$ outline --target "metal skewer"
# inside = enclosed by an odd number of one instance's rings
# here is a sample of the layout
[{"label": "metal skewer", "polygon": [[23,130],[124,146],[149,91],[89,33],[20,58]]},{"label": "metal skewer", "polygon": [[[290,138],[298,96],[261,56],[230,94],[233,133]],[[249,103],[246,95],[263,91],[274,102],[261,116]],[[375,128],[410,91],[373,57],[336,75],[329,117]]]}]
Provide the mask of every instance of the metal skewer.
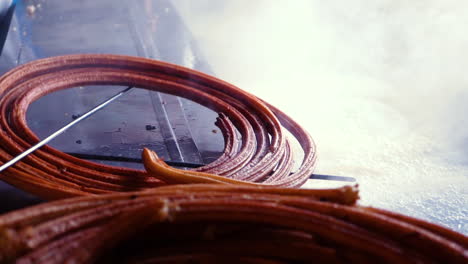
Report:
[{"label": "metal skewer", "polygon": [[36,144],[14,158],[1,166],[0,167],[0,172],[1,172],[22,159],[36,150],[45,145],[53,139],[64,132],[68,129],[74,126],[74,125],[87,118],[104,107],[124,94],[133,88],[130,86],[111,97],[95,107],[84,114],[78,117],[74,120],[58,130]]}]

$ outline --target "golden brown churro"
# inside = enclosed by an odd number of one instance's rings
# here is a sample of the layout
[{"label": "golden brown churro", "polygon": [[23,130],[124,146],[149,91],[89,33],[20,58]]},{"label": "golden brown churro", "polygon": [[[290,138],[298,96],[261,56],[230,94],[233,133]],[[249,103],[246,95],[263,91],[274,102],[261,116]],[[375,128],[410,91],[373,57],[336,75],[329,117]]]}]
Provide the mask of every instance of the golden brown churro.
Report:
[{"label": "golden brown churro", "polygon": [[462,242],[424,227],[372,209],[354,205],[357,198],[357,192],[322,190],[307,190],[212,184],[188,184],[155,188],[147,191],[81,197],[56,201],[13,212],[0,217],[0,261],[23,263],[64,263],[68,261],[76,263],[180,263],[193,262],[212,263],[218,261],[258,263],[464,263],[468,260],[466,236]]},{"label": "golden brown churro", "polygon": [[[0,162],[4,163],[39,141],[36,135],[27,127],[25,114],[30,103],[48,93],[77,86],[94,85],[118,85],[133,86],[181,96],[202,104],[220,113],[217,123],[223,133],[226,143],[223,155],[216,161],[193,171],[218,175],[228,178],[246,182],[267,183],[271,185],[287,187],[299,187],[306,181],[313,170],[316,156],[314,143],[308,133],[285,114],[252,95],[232,85],[203,73],[168,63],[141,58],[112,55],[69,55],[38,60],[15,68],[0,78]],[[73,157],[51,147],[45,146],[1,174],[1,179],[27,191],[47,199],[54,199],[80,195],[139,190],[155,187],[169,183],[148,176],[144,171],[98,164]],[[292,172],[292,155],[288,141],[282,130],[288,129],[298,140],[304,152],[304,158],[299,169]],[[241,135],[241,140],[236,136],[237,132]]]}]

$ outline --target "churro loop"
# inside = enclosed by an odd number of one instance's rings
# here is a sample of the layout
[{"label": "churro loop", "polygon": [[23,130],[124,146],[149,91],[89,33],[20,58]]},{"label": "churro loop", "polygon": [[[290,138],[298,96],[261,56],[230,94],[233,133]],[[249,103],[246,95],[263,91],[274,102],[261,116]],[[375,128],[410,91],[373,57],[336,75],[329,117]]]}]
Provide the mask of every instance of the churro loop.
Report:
[{"label": "churro loop", "polygon": [[[217,123],[223,133],[225,140],[224,154],[215,162],[193,170],[196,172],[214,174],[237,181],[252,182],[285,187],[300,187],[313,171],[316,157],[314,144],[309,134],[285,114],[254,96],[228,83],[213,77],[184,67],[149,59],[116,55],[68,55],[37,60],[15,68],[0,78],[0,162],[4,163],[40,140],[30,129],[26,122],[26,113],[29,105],[43,95],[67,88],[90,85],[117,85],[132,86],[181,96],[206,106],[220,113]],[[46,199],[52,199],[80,195],[141,190],[171,183],[158,179],[158,175],[149,175],[144,171],[98,164],[73,157],[49,146],[45,146],[1,174],[0,179]],[[289,130],[302,146],[304,157],[298,170],[292,171],[293,160],[288,141],[283,132],[283,128]]]},{"label": "churro loop", "polygon": [[20,210],[0,216],[0,263],[223,263],[458,263],[463,264],[468,262],[468,237],[420,220],[415,221],[400,215],[355,205],[357,190],[351,186],[338,189],[318,190],[211,184],[186,184],[165,186],[144,191],[81,197],[60,200]]}]

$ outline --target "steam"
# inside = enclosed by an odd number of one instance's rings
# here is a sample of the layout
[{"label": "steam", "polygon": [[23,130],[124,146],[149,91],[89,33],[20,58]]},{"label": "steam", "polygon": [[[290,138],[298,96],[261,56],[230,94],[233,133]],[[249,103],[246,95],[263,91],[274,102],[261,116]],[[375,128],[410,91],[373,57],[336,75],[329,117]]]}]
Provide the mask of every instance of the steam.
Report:
[{"label": "steam", "polygon": [[[306,127],[317,143],[319,154],[317,172],[356,177],[361,187],[362,203],[398,211],[447,225],[461,232],[468,233],[468,121],[466,115],[468,108],[468,61],[466,54],[468,39],[465,28],[468,23],[468,4],[462,1],[307,1],[249,1],[245,0],[207,1],[176,0],[176,7],[216,75],[268,101],[283,110]],[[315,181],[308,183],[307,188],[326,185]]]}]

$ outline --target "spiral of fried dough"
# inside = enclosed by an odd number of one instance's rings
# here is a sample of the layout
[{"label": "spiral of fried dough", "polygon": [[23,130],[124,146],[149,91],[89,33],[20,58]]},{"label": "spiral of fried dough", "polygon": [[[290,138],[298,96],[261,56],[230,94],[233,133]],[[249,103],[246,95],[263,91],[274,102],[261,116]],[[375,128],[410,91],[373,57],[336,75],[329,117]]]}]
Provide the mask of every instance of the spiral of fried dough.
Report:
[{"label": "spiral of fried dough", "polygon": [[31,263],[468,263],[468,238],[462,235],[439,226],[401,215],[377,209],[355,205],[357,191],[353,186],[336,189],[316,190],[231,185],[189,184],[165,186],[144,191],[72,198],[47,203],[0,216],[0,262]]},{"label": "spiral of fried dough", "polygon": [[[37,60],[15,68],[0,78],[0,163],[4,163],[39,141],[38,137],[29,128],[26,121],[26,113],[29,105],[43,95],[67,88],[90,85],[126,85],[181,96],[208,107],[220,114],[217,123],[223,133],[225,144],[224,152],[216,161],[200,168],[194,169],[193,173],[216,175],[240,182],[247,182],[286,187],[299,187],[306,181],[313,170],[316,157],[314,143],[308,133],[284,113],[256,97],[228,83],[205,74],[183,67],[159,61],[142,58],[114,55],[68,55]],[[140,170],[103,165],[73,157],[49,146],[45,146],[0,174],[0,179],[45,199],[54,199],[80,195],[142,190],[168,184],[178,183],[167,178],[163,179]],[[293,158],[289,142],[284,133],[284,129],[289,130],[301,145],[304,153],[299,169],[292,171]]]}]

